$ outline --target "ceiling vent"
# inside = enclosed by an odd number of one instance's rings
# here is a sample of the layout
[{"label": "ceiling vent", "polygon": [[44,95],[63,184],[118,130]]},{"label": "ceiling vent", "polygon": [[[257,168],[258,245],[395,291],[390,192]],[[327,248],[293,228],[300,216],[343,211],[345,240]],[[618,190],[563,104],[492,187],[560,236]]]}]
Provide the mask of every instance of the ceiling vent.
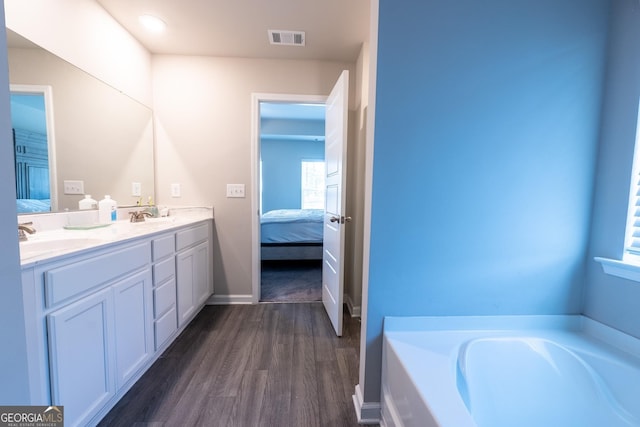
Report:
[{"label": "ceiling vent", "polygon": [[275,45],[300,46],[305,46],[305,32],[301,31],[270,30],[268,30],[270,44]]}]

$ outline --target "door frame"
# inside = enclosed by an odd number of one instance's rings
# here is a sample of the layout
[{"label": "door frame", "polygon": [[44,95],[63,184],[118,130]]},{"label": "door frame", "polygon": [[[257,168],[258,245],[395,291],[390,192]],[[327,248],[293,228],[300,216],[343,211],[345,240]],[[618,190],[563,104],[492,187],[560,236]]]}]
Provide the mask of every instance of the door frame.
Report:
[{"label": "door frame", "polygon": [[305,103],[325,103],[328,96],[316,95],[294,94],[260,93],[252,93],[251,128],[251,209],[252,220],[251,222],[252,234],[252,248],[251,252],[252,260],[251,264],[252,268],[251,274],[252,280],[252,297],[251,302],[255,304],[259,303],[261,295],[260,283],[261,275],[260,232],[260,173],[259,169],[261,145],[260,142],[260,102]]}]

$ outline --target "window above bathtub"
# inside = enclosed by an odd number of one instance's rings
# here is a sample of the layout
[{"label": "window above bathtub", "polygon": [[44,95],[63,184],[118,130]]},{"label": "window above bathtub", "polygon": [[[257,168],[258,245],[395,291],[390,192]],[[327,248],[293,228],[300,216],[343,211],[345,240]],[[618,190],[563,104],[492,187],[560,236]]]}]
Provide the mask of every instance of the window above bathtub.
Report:
[{"label": "window above bathtub", "polygon": [[628,205],[624,244],[622,260],[604,258],[596,257],[595,260],[601,263],[604,273],[640,282],[640,119],[638,125],[636,132],[636,139],[633,164],[629,189]]}]

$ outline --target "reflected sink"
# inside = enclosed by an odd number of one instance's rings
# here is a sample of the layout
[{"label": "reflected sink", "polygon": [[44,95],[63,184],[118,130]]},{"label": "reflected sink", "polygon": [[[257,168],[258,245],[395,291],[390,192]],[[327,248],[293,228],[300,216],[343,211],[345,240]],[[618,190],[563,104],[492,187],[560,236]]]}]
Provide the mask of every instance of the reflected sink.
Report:
[{"label": "reflected sink", "polygon": [[55,252],[66,253],[104,243],[105,241],[101,239],[89,238],[62,238],[64,239],[46,240],[31,240],[20,242],[20,258],[23,260]]}]

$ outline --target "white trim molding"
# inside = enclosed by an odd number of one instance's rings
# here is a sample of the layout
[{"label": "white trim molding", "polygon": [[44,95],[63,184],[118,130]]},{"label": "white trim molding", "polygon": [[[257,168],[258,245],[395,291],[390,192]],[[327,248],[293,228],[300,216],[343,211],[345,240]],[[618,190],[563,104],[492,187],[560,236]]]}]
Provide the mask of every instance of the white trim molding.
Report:
[{"label": "white trim molding", "polygon": [[350,295],[346,294],[344,296],[345,302],[350,313],[351,317],[357,318],[361,317],[361,306],[357,306],[353,304],[353,301]]},{"label": "white trim molding", "polygon": [[380,424],[381,405],[380,402],[363,402],[363,394],[359,383],[355,387],[355,392],[352,396],[357,418],[358,424]]},{"label": "white trim molding", "polygon": [[594,260],[600,263],[604,272],[604,273],[615,276],[638,282],[640,282],[640,265],[635,264],[625,261],[599,257],[595,257]]},{"label": "white trim molding", "polygon": [[252,304],[253,302],[252,295],[248,294],[222,295],[218,295],[214,294],[207,300],[206,305],[223,305],[246,304]]}]

